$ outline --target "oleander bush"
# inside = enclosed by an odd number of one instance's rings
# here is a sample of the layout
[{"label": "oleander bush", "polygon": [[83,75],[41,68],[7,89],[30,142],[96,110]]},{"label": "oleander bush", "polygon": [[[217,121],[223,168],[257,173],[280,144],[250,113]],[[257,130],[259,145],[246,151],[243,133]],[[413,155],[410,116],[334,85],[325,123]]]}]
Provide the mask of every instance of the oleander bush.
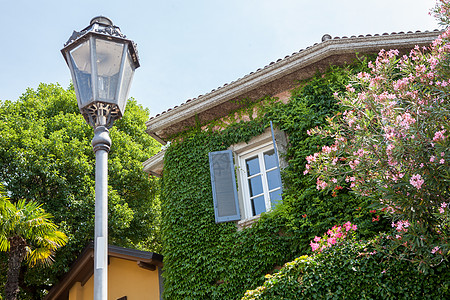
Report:
[{"label": "oleander bush", "polygon": [[267,274],[264,284],[253,290],[248,290],[241,300],[251,300],[312,299],[448,299],[450,295],[450,271],[448,262],[443,262],[426,274],[422,273],[412,264],[405,260],[401,260],[391,257],[384,252],[380,250],[380,246],[390,242],[380,236],[372,241],[364,241],[350,240],[329,248],[318,254],[311,256],[301,256],[288,263],[277,273],[272,275]]}]

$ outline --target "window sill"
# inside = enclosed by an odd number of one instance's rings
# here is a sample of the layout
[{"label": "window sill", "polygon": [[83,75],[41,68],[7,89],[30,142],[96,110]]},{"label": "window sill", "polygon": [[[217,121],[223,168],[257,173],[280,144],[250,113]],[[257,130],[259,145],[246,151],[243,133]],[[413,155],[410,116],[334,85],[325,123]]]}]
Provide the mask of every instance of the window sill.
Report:
[{"label": "window sill", "polygon": [[236,225],[237,226],[237,230],[239,231],[245,228],[251,227],[254,223],[258,221],[260,217],[260,215],[258,215],[242,220],[238,221]]}]

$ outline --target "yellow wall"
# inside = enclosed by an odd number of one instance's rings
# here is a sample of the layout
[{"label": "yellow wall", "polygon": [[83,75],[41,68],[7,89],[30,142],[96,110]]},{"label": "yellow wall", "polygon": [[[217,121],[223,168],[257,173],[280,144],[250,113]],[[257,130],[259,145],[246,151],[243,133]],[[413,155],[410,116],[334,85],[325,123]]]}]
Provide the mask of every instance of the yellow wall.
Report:
[{"label": "yellow wall", "polygon": [[[159,286],[158,269],[154,271],[147,270],[139,267],[135,261],[130,261],[111,257],[109,266],[108,267],[108,300],[116,300],[124,296],[127,296],[127,300],[159,300]],[[83,287],[78,281],[70,290],[69,295],[69,300],[93,300],[93,275]]]}]

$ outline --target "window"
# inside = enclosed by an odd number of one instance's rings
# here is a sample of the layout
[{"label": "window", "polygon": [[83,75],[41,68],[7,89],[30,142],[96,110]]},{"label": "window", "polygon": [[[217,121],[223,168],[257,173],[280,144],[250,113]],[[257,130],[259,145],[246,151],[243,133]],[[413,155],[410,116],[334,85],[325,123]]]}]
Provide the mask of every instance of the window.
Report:
[{"label": "window", "polygon": [[[279,162],[274,146],[272,134],[269,128],[265,133],[249,141],[233,145],[230,149],[223,151],[209,152],[209,158],[211,179],[216,223],[234,221],[238,221],[238,228],[249,226],[263,212],[269,211],[275,204],[282,200],[282,186],[280,172],[280,162],[283,167],[283,161]],[[285,134],[280,131],[275,131],[275,137],[277,148],[284,152],[287,142]],[[235,188],[237,182],[239,189]]]},{"label": "window", "polygon": [[239,160],[240,185],[242,189],[242,199],[245,218],[249,218],[270,210],[273,206],[281,200],[281,191],[282,193],[280,171],[277,159],[272,143],[269,143],[241,154]]}]

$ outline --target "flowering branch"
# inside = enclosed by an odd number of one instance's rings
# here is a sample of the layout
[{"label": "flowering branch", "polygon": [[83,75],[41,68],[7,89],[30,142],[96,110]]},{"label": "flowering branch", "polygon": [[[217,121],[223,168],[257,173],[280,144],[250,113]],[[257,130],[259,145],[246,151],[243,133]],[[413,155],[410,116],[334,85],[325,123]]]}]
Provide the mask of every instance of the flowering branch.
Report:
[{"label": "flowering branch", "polygon": [[[322,148],[320,152],[307,157],[305,174],[310,173],[317,177],[317,190],[332,190],[334,196],[340,189],[347,188],[361,195],[371,197],[395,224],[395,228],[407,229],[397,233],[394,240],[411,252],[416,253],[420,263],[434,260],[436,255],[447,256],[449,252],[448,235],[449,230],[448,205],[450,201],[450,103],[449,99],[450,85],[450,42],[450,29],[447,28],[429,47],[416,47],[407,55],[402,55],[396,50],[381,50],[376,60],[368,64],[371,72],[360,72],[347,87],[344,95],[336,95],[345,111],[330,119],[328,127],[311,129],[308,133],[333,138],[334,144]],[[450,0],[440,0],[433,12],[443,22],[449,22]]]}]

